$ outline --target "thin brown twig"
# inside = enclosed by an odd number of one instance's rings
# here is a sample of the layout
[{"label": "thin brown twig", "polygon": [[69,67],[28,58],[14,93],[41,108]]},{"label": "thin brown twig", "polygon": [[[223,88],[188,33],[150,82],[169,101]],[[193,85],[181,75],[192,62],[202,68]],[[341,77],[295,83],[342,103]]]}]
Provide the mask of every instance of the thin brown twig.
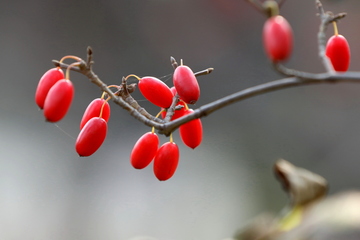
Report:
[{"label": "thin brown twig", "polygon": [[326,73],[318,74],[314,74],[312,78],[307,78],[291,77],[277,80],[249,88],[230,95],[195,109],[193,113],[180,118],[170,122],[164,124],[163,130],[159,132],[166,135],[167,135],[183,124],[191,120],[198,118],[204,117],[210,114],[215,111],[239,101],[243,100],[259,95],[279,90],[297,86],[301,86],[319,84],[330,84],[342,82],[347,82],[360,83],[360,72],[348,72],[341,74],[332,74]]},{"label": "thin brown twig", "polygon": [[248,2],[257,10],[262,13],[264,13],[264,9],[263,4],[261,1],[255,0],[245,0]]}]

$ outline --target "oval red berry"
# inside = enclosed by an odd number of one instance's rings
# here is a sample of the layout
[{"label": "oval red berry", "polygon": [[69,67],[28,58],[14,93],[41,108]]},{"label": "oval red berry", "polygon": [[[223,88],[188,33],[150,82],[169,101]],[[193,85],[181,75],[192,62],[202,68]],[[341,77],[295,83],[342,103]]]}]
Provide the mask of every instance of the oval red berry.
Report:
[{"label": "oval red berry", "polygon": [[103,108],[101,117],[107,122],[110,117],[110,107],[109,103],[105,100],[101,98],[96,98],[88,105],[84,113],[80,123],[80,131],[86,123],[88,121],[92,118],[95,117],[100,117],[100,113],[102,108]]},{"label": "oval red berry", "polygon": [[327,43],[326,48],[326,55],[330,60],[332,64],[335,71],[338,71],[343,72],[348,70],[350,63],[350,48],[348,43],[345,37],[341,35],[332,35],[334,36],[330,37]]},{"label": "oval red berry", "polygon": [[102,118],[98,117],[94,117],[89,120],[84,126],[80,132],[76,140],[75,147],[77,153],[82,157],[90,156],[98,150],[104,141],[106,137],[107,131],[107,122]]},{"label": "oval red berry", "polygon": [[163,108],[167,108],[171,106],[173,97],[173,95],[170,89],[165,83],[158,79],[154,77],[144,77],[139,80],[139,82],[138,87],[143,96],[149,101],[155,105]]},{"label": "oval red berry", "polygon": [[[194,119],[180,126],[179,129],[180,136],[184,144],[189,147],[193,149],[197,147],[201,144],[203,132],[202,123],[200,119]],[[189,110],[185,110],[184,115],[191,114],[189,113],[195,112],[191,109],[187,109]]]},{"label": "oval red berry", "polygon": [[200,90],[197,79],[196,78],[193,72],[189,67],[184,65],[179,65],[175,70],[173,76],[173,83],[175,87],[178,94],[183,101],[189,104],[195,104],[198,100],[200,96]]},{"label": "oval red berry", "polygon": [[163,181],[167,180],[173,176],[177,168],[179,160],[179,155],[180,157],[178,145],[173,142],[168,142],[164,144],[158,149],[158,150],[155,157],[154,162],[153,168],[155,176],[161,181]]},{"label": "oval red berry", "polygon": [[58,81],[62,79],[64,79],[64,75],[63,71],[59,68],[53,68],[44,73],[44,74],[41,78],[37,86],[36,92],[35,95],[35,101],[37,105],[38,105],[40,109],[43,109],[45,100],[48,93],[51,87]]},{"label": "oval red berry", "polygon": [[287,59],[290,55],[292,50],[293,40],[293,35],[291,27],[287,20],[283,17],[279,15],[270,18],[265,22],[263,30],[263,40],[265,51],[268,57],[273,61],[282,61]]},{"label": "oval red berry", "polygon": [[63,79],[56,82],[51,88],[48,93],[44,103],[44,115],[47,121],[52,122],[56,122],[62,119],[66,114],[72,102],[73,97],[74,93],[74,88],[72,82],[69,80]]},{"label": "oval red berry", "polygon": [[141,136],[135,144],[130,156],[130,161],[132,166],[136,169],[142,169],[148,166],[154,158],[159,146],[159,139],[156,133],[148,132]]}]

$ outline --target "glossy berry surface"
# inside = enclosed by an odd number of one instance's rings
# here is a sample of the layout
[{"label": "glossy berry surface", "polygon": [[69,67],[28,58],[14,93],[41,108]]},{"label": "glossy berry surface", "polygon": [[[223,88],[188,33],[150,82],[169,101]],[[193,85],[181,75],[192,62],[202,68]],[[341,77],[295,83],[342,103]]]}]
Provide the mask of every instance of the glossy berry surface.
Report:
[{"label": "glossy berry surface", "polygon": [[132,166],[136,169],[142,169],[148,166],[154,158],[159,146],[159,139],[156,133],[148,132],[141,136],[135,144],[130,156],[130,161]]},{"label": "glossy berry surface", "polygon": [[74,94],[74,86],[70,80],[63,79],[56,82],[51,88],[48,93],[44,103],[44,115],[47,121],[52,122],[56,122],[62,119],[66,114],[72,102]]},{"label": "glossy berry surface", "polygon": [[158,150],[155,157],[154,162],[153,168],[155,176],[159,179],[157,180],[164,181],[170,179],[174,174],[177,168],[180,154],[179,153],[179,149],[177,145],[173,142],[167,142],[162,145]]},{"label": "glossy berry surface", "polygon": [[143,96],[149,101],[155,105],[163,108],[167,108],[171,106],[173,95],[170,89],[165,83],[158,79],[154,77],[144,77],[139,80],[139,82],[138,87]]},{"label": "glossy berry surface", "polygon": [[[202,123],[200,119],[194,119],[184,124],[179,127],[179,131],[181,139],[185,145],[193,149],[194,149],[200,145],[202,140],[203,132]],[[185,109],[184,115],[191,114],[189,113],[195,112],[191,109],[187,109],[186,111]]]},{"label": "glossy berry surface", "polygon": [[279,15],[269,18],[265,23],[263,29],[263,40],[265,51],[268,57],[274,62],[286,60],[290,55],[292,50],[293,40],[293,35],[291,27],[287,20],[283,17]]},{"label": "glossy berry surface", "polygon": [[339,71],[343,72],[348,70],[350,63],[350,48],[348,43],[345,37],[341,35],[332,35],[334,36],[330,37],[327,43],[326,48],[326,55],[330,60],[332,64],[335,71]]},{"label": "glossy berry surface", "polygon": [[51,87],[58,81],[62,79],[64,79],[64,74],[62,70],[58,68],[53,68],[44,73],[44,74],[41,78],[37,86],[36,92],[35,95],[35,101],[37,105],[38,105],[40,109],[43,109],[45,100],[48,93]]},{"label": "glossy berry surface", "polygon": [[76,140],[75,147],[77,153],[82,157],[90,156],[98,150],[104,141],[106,137],[107,131],[107,123],[103,118],[97,117],[93,117],[95,118],[90,119],[84,126],[80,132]]},{"label": "glossy berry surface", "polygon": [[175,87],[178,94],[183,101],[189,104],[195,104],[198,100],[200,96],[200,90],[197,79],[196,78],[193,72],[189,67],[184,65],[180,65],[174,70],[173,79],[173,83]]},{"label": "glossy berry surface", "polygon": [[108,102],[101,98],[96,98],[88,105],[84,113],[80,123],[80,131],[86,123],[88,121],[92,118],[95,117],[100,117],[100,113],[102,108],[103,108],[101,117],[107,122],[110,117],[110,106]]}]

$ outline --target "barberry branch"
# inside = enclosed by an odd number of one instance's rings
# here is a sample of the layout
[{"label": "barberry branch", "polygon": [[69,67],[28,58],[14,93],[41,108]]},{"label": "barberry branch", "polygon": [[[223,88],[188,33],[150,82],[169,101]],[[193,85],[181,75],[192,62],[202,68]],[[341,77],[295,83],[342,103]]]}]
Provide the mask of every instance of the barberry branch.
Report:
[{"label": "barberry branch", "polygon": [[208,104],[202,106],[194,110],[194,113],[185,116],[170,122],[164,124],[163,130],[161,129],[160,133],[167,135],[183,124],[189,121],[194,119],[203,117],[208,115],[215,111],[239,101],[241,101],[252,97],[271,92],[292,87],[309,85],[320,84],[332,84],[342,82],[347,82],[360,83],[360,72],[346,72],[348,73],[336,74],[323,73],[319,74],[311,74],[311,78],[301,77],[293,77],[285,78],[248,88],[238,92],[217,100]]},{"label": "barberry branch", "polygon": [[[212,102],[204,105],[194,110],[194,112],[170,122],[166,122],[158,118],[153,117],[147,118],[143,114],[139,113],[140,109],[137,109],[109,89],[106,84],[102,82],[94,72],[86,67],[86,63],[82,62],[79,67],[73,67],[70,69],[81,73],[88,77],[90,81],[99,86],[101,90],[107,93],[111,97],[114,102],[130,112],[131,115],[146,125],[153,127],[158,130],[158,132],[167,136],[183,124],[194,119],[204,117],[222,108],[230,105],[236,102],[244,100],[252,97],[271,92],[292,87],[319,84],[330,84],[347,82],[360,83],[360,72],[332,73],[324,73],[316,74],[297,71],[299,76],[284,78],[269,82],[245,89]],[[53,61],[55,65],[64,68],[68,68],[67,64],[60,63],[57,61]]]},{"label": "barberry branch", "polygon": [[[338,73],[334,71],[331,64],[325,54],[325,34],[328,24],[345,17],[346,13],[341,13],[335,15],[329,12],[325,12],[319,0],[316,0],[316,5],[319,11],[321,22],[318,35],[319,53],[327,72],[318,74],[305,72],[288,68],[281,64],[274,62],[273,65],[276,70],[287,77],[245,89],[224,97],[195,109],[193,113],[184,116],[170,122],[170,120],[175,110],[176,105],[179,100],[177,94],[174,98],[173,101],[164,120],[150,114],[142,107],[137,102],[130,94],[135,88],[135,84],[127,85],[126,81],[123,77],[122,83],[119,87],[118,91],[114,92],[92,71],[92,51],[90,47],[88,49],[87,61],[81,61],[78,66],[71,66],[70,69],[86,76],[91,82],[95,84],[112,99],[112,101],[128,111],[132,116],[146,125],[157,129],[159,133],[168,136],[180,126],[185,123],[195,119],[204,117],[222,108],[232,104],[252,97],[271,92],[292,87],[319,84],[332,84],[342,82],[349,82],[360,83],[360,72],[354,72]],[[247,0],[257,8],[263,8],[263,3],[253,0]],[[209,73],[214,69],[211,68],[195,73],[196,77]],[[66,69],[70,65],[53,60],[53,63],[57,66]],[[175,59],[171,56],[171,64],[175,69],[178,65]]]}]

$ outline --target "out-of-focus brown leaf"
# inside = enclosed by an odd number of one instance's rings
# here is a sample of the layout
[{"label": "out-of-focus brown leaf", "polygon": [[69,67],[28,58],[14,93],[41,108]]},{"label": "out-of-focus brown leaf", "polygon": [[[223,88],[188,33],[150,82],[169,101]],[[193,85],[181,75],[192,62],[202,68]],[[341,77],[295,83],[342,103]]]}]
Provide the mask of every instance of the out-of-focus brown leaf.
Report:
[{"label": "out-of-focus brown leaf", "polygon": [[286,191],[289,195],[291,204],[286,213],[283,217],[278,218],[268,214],[261,215],[255,219],[245,227],[236,233],[235,239],[240,240],[360,240],[360,191],[350,191],[337,194],[326,198],[321,198],[327,193],[327,184],[324,178],[305,169],[297,167],[290,163],[284,160],[279,160],[275,163],[274,170],[276,175]]},{"label": "out-of-focus brown leaf", "polygon": [[324,196],[327,192],[327,181],[322,177],[305,169],[295,166],[286,160],[280,159],[275,163],[274,168],[274,172],[278,179],[282,184],[286,192],[289,194],[291,203],[293,206],[298,205],[303,206],[316,200]]}]

